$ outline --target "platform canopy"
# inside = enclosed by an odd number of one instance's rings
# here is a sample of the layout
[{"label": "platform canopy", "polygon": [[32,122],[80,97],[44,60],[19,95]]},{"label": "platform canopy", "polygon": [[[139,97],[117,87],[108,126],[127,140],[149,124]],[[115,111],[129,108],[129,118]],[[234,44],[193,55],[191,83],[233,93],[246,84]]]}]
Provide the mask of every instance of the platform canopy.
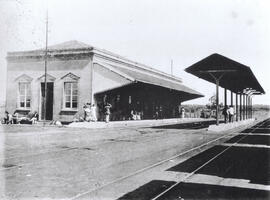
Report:
[{"label": "platform canopy", "polygon": [[209,82],[216,83],[216,78],[219,78],[219,86],[229,90],[235,93],[242,93],[246,90],[253,91],[253,94],[265,94],[264,90],[259,83],[252,71],[251,68],[226,57],[218,54],[213,54],[198,62],[189,67],[185,69],[185,71],[194,75]]}]

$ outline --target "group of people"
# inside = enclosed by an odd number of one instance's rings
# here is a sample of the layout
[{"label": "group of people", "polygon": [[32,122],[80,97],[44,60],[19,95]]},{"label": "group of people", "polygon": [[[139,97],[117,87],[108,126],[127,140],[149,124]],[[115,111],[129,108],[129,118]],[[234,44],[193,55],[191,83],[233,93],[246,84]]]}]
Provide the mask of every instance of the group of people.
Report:
[{"label": "group of people", "polygon": [[229,122],[233,122],[234,114],[235,114],[234,111],[234,107],[232,105],[228,107],[226,104],[222,112],[222,113],[224,116],[224,120],[226,124],[229,120]]},{"label": "group of people", "polygon": [[130,116],[131,114],[130,119],[133,120],[141,120],[142,118],[142,113],[140,112],[136,112],[138,111],[131,110]]},{"label": "group of people", "polygon": [[95,104],[87,103],[86,103],[83,108],[84,108],[84,120],[88,122],[93,121],[93,122],[97,121],[96,112],[96,108]]},{"label": "group of people", "polygon": [[29,112],[27,116],[19,117],[19,115],[17,111],[16,111],[12,114],[11,114],[7,111],[5,111],[5,115],[3,119],[3,124],[36,124],[38,120],[38,116],[39,117],[37,112],[35,110],[32,114],[32,112]]},{"label": "group of people", "polygon": [[[96,111],[97,113],[95,104],[87,103],[86,103],[83,108],[84,110],[84,121],[91,122],[96,122],[97,120]],[[110,116],[111,112],[110,110],[112,106],[111,104],[107,103],[105,103],[104,107],[104,111],[105,121],[107,124],[110,120]]]}]

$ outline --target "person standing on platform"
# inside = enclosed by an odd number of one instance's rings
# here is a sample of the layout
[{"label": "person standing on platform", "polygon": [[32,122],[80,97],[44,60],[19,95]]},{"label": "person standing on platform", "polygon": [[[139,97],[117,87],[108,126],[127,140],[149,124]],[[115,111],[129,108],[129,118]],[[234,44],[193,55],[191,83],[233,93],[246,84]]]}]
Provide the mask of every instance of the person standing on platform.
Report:
[{"label": "person standing on platform", "polygon": [[132,109],[130,114],[131,116],[131,120],[136,120],[136,116],[134,111]]},{"label": "person standing on platform", "polygon": [[183,106],[181,109],[181,118],[185,118],[185,110]]},{"label": "person standing on platform", "polygon": [[224,116],[224,122],[227,123],[228,117],[228,107],[229,106],[225,105],[223,110],[222,113]]},{"label": "person standing on platform", "polygon": [[96,108],[95,104],[92,104],[91,108],[92,120],[92,121],[96,122],[97,121],[96,112]]},{"label": "person standing on platform", "polygon": [[230,106],[229,111],[228,109],[229,115],[229,122],[233,122],[234,110],[233,106]]},{"label": "person standing on platform", "polygon": [[108,123],[110,119],[110,110],[112,106],[110,105],[112,104],[106,103],[105,108],[104,106],[105,110],[105,122]]},{"label": "person standing on platform", "polygon": [[92,104],[86,103],[88,104],[84,105],[84,115],[85,113],[84,119],[85,121],[90,122],[91,120],[91,112],[90,105]]}]

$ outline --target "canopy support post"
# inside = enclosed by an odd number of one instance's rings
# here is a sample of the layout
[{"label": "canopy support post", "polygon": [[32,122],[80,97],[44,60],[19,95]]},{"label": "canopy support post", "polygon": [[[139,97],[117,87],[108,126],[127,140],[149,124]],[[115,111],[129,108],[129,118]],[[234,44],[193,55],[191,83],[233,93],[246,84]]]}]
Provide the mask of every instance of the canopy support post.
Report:
[{"label": "canopy support post", "polygon": [[231,90],[231,106],[233,106],[233,92]]},{"label": "canopy support post", "polygon": [[248,95],[246,95],[246,119],[248,119]]},{"label": "canopy support post", "polygon": [[250,120],[250,96],[248,96],[248,117]]},{"label": "canopy support post", "polygon": [[251,95],[249,95],[248,99],[249,113],[249,119],[251,119]]},{"label": "canopy support post", "polygon": [[[224,110],[227,106],[227,90],[228,89],[224,88]],[[227,122],[227,117],[225,114],[225,119],[224,120],[226,124]]]},{"label": "canopy support post", "polygon": [[254,96],[251,96],[250,99],[250,116],[252,120],[253,114],[252,101],[252,97]]},{"label": "canopy support post", "polygon": [[240,93],[240,121],[242,121],[242,93]]},{"label": "canopy support post", "polygon": [[227,106],[227,90],[228,89],[224,88],[224,106]]},{"label": "canopy support post", "polygon": [[219,125],[218,112],[219,114],[219,79],[217,79],[216,82],[216,124]]},{"label": "canopy support post", "polygon": [[216,83],[216,125],[219,125],[219,82],[222,77],[223,77],[224,73],[223,73],[217,77],[211,73],[209,73],[214,79]]},{"label": "canopy support post", "polygon": [[247,104],[245,102],[246,98],[244,93],[243,95],[243,120],[247,119],[246,118],[246,109],[245,105]]},{"label": "canopy support post", "polygon": [[235,93],[235,99],[236,103],[235,101],[236,107],[236,121],[238,121],[238,95],[239,94]]}]

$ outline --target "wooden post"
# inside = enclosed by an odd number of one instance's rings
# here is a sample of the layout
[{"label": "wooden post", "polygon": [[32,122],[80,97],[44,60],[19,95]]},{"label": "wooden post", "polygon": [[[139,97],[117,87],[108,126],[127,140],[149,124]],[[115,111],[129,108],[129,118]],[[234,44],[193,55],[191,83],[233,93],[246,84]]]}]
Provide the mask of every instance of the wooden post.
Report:
[{"label": "wooden post", "polygon": [[245,104],[246,106],[245,101],[246,97],[245,99],[245,94],[243,94],[243,120],[247,119],[245,118],[246,114],[245,115],[246,109]]},{"label": "wooden post", "polygon": [[253,115],[252,102],[252,95],[250,98],[250,114],[252,120]]},{"label": "wooden post", "polygon": [[246,95],[246,119],[248,119],[248,95]]},{"label": "wooden post", "polygon": [[216,83],[216,125],[219,125],[219,82],[221,78],[222,78],[225,73],[225,72],[218,76],[218,77],[213,74],[211,74],[213,73],[209,71],[208,73],[212,76]]},{"label": "wooden post", "polygon": [[[224,88],[224,108],[228,107],[227,106],[227,90],[228,89]],[[227,123],[227,120],[228,116],[224,115],[224,119],[225,117],[224,121],[226,121],[223,123]]]},{"label": "wooden post", "polygon": [[233,92],[231,90],[231,106],[233,106]]},{"label": "wooden post", "polygon": [[235,102],[236,106],[236,121],[238,121],[238,95],[239,94],[235,93],[235,97],[236,103]]},{"label": "wooden post", "polygon": [[227,106],[227,90],[228,89],[224,88],[224,106]]},{"label": "wooden post", "polygon": [[240,93],[240,122],[242,119],[242,93]]},{"label": "wooden post", "polygon": [[249,95],[247,95],[247,101],[246,99],[247,109],[247,114],[246,118],[249,119]]},{"label": "wooden post", "polygon": [[251,117],[250,110],[251,112],[250,105],[250,95],[248,95],[248,116],[249,120]]},{"label": "wooden post", "polygon": [[218,117],[219,113],[219,79],[216,79],[216,125],[219,125],[219,121]]}]

